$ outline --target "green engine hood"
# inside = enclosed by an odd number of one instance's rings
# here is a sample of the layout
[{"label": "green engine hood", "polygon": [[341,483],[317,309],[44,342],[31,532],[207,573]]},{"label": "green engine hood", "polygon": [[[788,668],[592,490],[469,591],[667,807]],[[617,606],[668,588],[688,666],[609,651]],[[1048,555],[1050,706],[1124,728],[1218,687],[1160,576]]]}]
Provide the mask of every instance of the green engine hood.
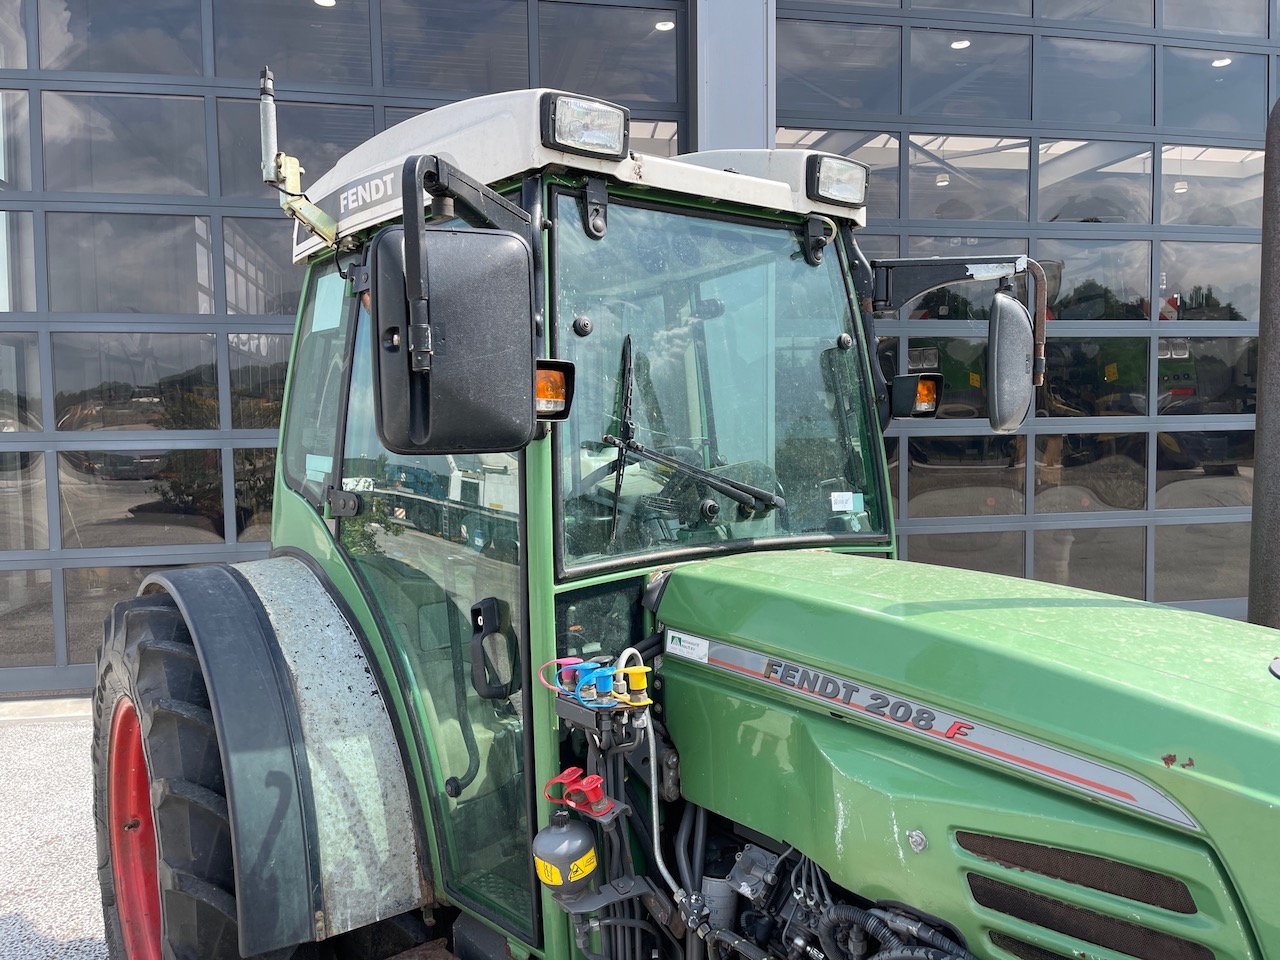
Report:
[{"label": "green engine hood", "polygon": [[[669,632],[663,668],[669,726],[681,755],[685,794],[720,813],[798,845],[853,885],[868,871],[882,896],[901,896],[893,859],[908,867],[901,838],[892,839],[879,869],[874,842],[860,851],[862,866],[842,864],[849,812],[838,797],[859,797],[862,837],[871,798],[895,806],[902,793],[990,797],[996,833],[1092,851],[1119,844],[1118,858],[1141,865],[1170,856],[1154,866],[1217,893],[1199,895],[1239,937],[1233,950],[1217,943],[1217,956],[1280,953],[1280,923],[1273,900],[1280,878],[1280,681],[1268,669],[1280,652],[1280,632],[1214,617],[1037,582],[824,551],[739,555],[671,569],[656,613]],[[768,799],[770,778],[830,782],[835,800],[787,785]],[[983,815],[976,799],[965,812],[951,811],[935,828],[952,833]],[[1237,895],[1253,923],[1232,918]],[[837,849],[818,854],[827,833],[835,836]],[[1178,859],[1197,850],[1203,866]],[[781,802],[787,810],[780,818],[769,806]]]}]

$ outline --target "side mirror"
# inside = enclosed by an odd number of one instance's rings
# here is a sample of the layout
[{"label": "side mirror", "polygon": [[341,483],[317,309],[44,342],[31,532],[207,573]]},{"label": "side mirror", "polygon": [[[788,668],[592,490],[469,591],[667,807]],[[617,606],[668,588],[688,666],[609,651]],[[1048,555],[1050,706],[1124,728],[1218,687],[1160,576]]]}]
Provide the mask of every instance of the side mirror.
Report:
[{"label": "side mirror", "polygon": [[376,428],[381,441],[390,451],[404,455],[502,452],[520,450],[532,440],[536,432],[532,254],[527,242],[516,234],[503,231],[432,228],[420,231],[426,274],[426,322],[411,320],[406,284],[404,228],[396,225],[382,230],[370,245],[368,256],[372,316]]},{"label": "side mirror", "polygon": [[1029,411],[1033,394],[1033,360],[1035,341],[1031,316],[1024,305],[1006,293],[996,292],[990,313],[987,353],[987,402],[991,429],[998,433],[1012,433],[1023,423]]}]

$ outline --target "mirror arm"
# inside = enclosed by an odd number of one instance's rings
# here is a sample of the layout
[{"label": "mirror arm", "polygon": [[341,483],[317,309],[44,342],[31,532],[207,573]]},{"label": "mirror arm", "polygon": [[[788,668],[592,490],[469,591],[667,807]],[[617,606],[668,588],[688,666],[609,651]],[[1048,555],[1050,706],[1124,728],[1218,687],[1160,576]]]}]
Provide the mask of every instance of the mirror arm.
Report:
[{"label": "mirror arm", "polygon": [[995,280],[1016,275],[1028,269],[1029,258],[1022,256],[977,256],[969,257],[904,258],[873,261],[874,283],[873,302],[874,312],[878,314],[896,310],[917,297],[943,286],[966,281]]},{"label": "mirror arm", "polygon": [[1034,343],[1034,353],[1032,373],[1032,385],[1037,388],[1043,385],[1046,369],[1047,303],[1047,284],[1045,272],[1039,263],[1027,257],[1026,269],[1033,279],[1034,285],[1033,335]]}]

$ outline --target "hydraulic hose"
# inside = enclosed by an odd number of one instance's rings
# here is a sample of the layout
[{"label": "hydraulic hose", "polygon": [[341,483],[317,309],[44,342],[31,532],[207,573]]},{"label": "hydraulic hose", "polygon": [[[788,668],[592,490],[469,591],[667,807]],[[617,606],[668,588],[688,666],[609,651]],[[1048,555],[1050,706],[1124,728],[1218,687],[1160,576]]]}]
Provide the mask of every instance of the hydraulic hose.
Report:
[{"label": "hydraulic hose", "polygon": [[722,943],[750,960],[769,960],[769,955],[750,941],[726,929],[722,929],[714,932],[708,939],[711,943]]},{"label": "hydraulic hose", "polygon": [[[904,948],[902,940],[881,918],[866,910],[846,904],[833,904],[824,911],[818,927],[819,938],[823,951],[830,960],[860,960],[864,954],[860,951],[855,955],[841,948],[837,939],[837,931],[839,927],[857,926],[862,928],[880,943],[882,951],[875,956],[880,960],[887,960],[886,953]],[[925,960],[918,957],[913,960]]]},{"label": "hydraulic hose", "polygon": [[917,946],[913,947],[900,947],[887,950],[883,950],[872,956],[871,960],[956,960],[956,956],[948,951],[926,946]]},{"label": "hydraulic hose", "polygon": [[690,863],[690,840],[694,819],[693,805],[686,803],[677,833],[675,848],[677,863],[681,884],[686,890],[692,893],[698,889],[693,880],[693,875]]},{"label": "hydraulic hose", "polygon": [[935,948],[961,960],[977,960],[974,956],[963,947],[940,931],[923,922],[879,909],[872,909],[871,913],[882,918],[896,931],[905,933],[926,945]]},{"label": "hydraulic hose", "polygon": [[674,894],[677,905],[687,899],[687,892],[677,884],[664,861],[661,849],[661,832],[659,812],[659,779],[661,775],[657,760],[656,729],[652,718],[646,709],[649,765],[650,769],[650,804],[653,827],[653,845],[654,861],[662,877]]}]

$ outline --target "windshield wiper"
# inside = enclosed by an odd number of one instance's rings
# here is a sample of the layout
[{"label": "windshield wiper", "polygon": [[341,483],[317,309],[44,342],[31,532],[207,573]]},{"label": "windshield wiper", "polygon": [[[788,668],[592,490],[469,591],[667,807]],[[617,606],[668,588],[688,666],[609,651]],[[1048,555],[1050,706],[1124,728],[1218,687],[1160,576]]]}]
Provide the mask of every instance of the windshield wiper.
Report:
[{"label": "windshield wiper", "polygon": [[[634,442],[635,426],[632,416],[633,370],[632,347],[632,338],[628,333],[624,339],[622,348],[620,382],[621,392],[619,414],[620,430],[624,443]],[[618,529],[619,507],[627,458],[626,447],[619,447],[619,453],[614,464],[615,479],[609,542],[610,548],[614,545]],[[606,436],[604,441],[609,442],[610,437]]]},{"label": "windshield wiper", "polygon": [[[738,481],[717,475],[680,459],[649,449],[628,436],[618,437],[607,435],[602,438],[604,443],[617,447],[623,460],[629,454],[669,468],[701,482],[707,486],[740,504],[749,512],[754,513],[786,508],[785,499],[778,494]],[[617,496],[615,492],[615,520],[616,524]],[[619,481],[614,490],[619,491],[621,485]],[[617,472],[621,474],[622,467],[620,463]]]}]

